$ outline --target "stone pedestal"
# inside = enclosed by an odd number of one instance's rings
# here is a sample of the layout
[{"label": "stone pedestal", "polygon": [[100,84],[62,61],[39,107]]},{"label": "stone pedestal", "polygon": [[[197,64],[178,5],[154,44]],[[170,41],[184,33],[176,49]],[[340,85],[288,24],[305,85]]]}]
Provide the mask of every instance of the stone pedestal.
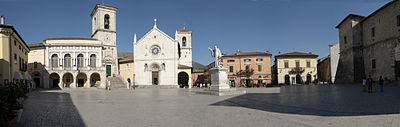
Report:
[{"label": "stone pedestal", "polygon": [[199,91],[198,93],[203,94],[215,95],[219,96],[228,95],[237,95],[244,94],[247,92],[243,90],[237,90],[234,88],[230,88],[229,84],[228,86],[228,81],[227,77],[228,77],[226,68],[212,68],[210,69],[211,77],[211,84],[210,88],[203,91]]},{"label": "stone pedestal", "polygon": [[211,83],[210,90],[215,90],[217,91],[225,89],[229,89],[231,87],[228,85],[227,74],[227,69],[225,68],[212,68],[209,70],[211,74]]}]

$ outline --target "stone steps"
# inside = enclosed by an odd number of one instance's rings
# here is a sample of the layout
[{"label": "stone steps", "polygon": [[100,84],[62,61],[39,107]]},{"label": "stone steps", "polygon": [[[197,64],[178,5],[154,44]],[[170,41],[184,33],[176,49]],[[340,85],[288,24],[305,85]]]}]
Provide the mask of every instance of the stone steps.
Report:
[{"label": "stone steps", "polygon": [[125,83],[121,78],[117,77],[107,77],[107,80],[109,80],[111,84],[111,88],[126,88],[127,87]]}]

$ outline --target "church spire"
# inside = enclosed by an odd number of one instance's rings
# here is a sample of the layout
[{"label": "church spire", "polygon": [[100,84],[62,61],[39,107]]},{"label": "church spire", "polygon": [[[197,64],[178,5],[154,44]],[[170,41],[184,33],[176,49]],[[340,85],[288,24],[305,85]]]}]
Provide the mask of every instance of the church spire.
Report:
[{"label": "church spire", "polygon": [[154,19],[154,24],[153,28],[157,28],[157,19]]}]

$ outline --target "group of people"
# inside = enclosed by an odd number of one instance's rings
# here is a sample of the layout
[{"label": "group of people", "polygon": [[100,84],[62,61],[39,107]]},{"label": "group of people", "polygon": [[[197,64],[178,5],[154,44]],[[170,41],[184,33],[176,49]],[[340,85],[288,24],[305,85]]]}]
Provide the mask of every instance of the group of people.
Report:
[{"label": "group of people", "polygon": [[[372,93],[373,85],[373,78],[372,80],[371,75],[369,75],[369,77],[365,80],[364,78],[363,83],[363,91],[366,92],[367,92],[367,90],[366,85],[368,88],[368,93]],[[383,87],[384,81],[381,75],[379,78],[379,83],[378,81],[379,85],[378,84],[379,88],[379,90],[382,94],[383,90]]]}]

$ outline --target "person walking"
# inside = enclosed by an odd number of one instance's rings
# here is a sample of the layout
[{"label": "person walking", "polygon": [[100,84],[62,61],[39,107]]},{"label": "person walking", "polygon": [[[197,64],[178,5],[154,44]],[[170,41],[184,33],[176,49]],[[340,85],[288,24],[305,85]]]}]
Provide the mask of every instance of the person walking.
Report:
[{"label": "person walking", "polygon": [[128,85],[128,89],[131,90],[132,89],[131,86],[131,82],[130,78],[127,79]]},{"label": "person walking", "polygon": [[383,76],[380,76],[379,81],[379,89],[382,94],[383,91],[383,87],[384,81],[382,77]]},{"label": "person walking", "polygon": [[107,84],[106,88],[109,92],[111,89],[111,84],[110,80],[108,80],[106,86]]},{"label": "person walking", "polygon": [[373,78],[372,80],[371,75],[369,75],[369,78],[367,80],[368,89],[368,93],[371,93],[372,91],[372,86]]}]

